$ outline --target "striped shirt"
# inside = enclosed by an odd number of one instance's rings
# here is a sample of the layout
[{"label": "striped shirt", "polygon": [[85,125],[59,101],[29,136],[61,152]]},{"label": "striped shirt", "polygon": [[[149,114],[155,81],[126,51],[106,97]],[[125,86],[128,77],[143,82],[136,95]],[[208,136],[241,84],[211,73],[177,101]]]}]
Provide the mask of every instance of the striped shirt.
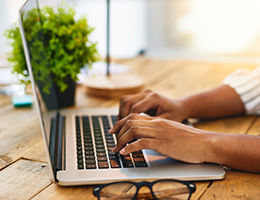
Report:
[{"label": "striped shirt", "polygon": [[223,83],[233,88],[237,93],[240,97],[245,106],[246,114],[251,115],[260,115],[260,66],[253,71],[241,70],[236,71],[224,79]]}]

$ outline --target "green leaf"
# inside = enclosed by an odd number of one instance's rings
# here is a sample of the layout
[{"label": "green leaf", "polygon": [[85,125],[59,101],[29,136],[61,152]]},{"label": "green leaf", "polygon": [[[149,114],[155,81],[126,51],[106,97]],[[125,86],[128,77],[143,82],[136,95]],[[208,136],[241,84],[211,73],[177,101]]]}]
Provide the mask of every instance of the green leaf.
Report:
[{"label": "green leaf", "polygon": [[[52,78],[62,93],[68,87],[67,82],[70,78],[76,82],[79,71],[86,66],[90,66],[96,61],[100,60],[100,56],[97,50],[97,44],[90,41],[89,38],[94,29],[88,25],[87,20],[85,17],[75,20],[75,11],[71,8],[58,7],[58,9],[54,9],[51,7],[43,7],[40,12],[36,9],[32,9],[23,16],[23,23],[25,31],[25,35],[29,48],[34,77],[36,81],[41,81],[44,92],[49,93],[52,81],[49,79]],[[27,68],[20,32],[17,24],[15,24],[5,31],[5,36],[9,39],[10,45],[12,48],[8,60],[13,63],[13,72],[18,75],[22,75],[21,83],[29,83],[29,74]]]}]

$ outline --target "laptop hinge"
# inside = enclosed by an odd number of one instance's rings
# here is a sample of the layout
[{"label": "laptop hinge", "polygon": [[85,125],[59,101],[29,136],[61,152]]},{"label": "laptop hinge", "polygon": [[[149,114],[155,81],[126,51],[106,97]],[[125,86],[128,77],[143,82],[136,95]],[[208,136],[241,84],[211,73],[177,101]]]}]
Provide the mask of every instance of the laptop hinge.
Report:
[{"label": "laptop hinge", "polygon": [[59,114],[59,112],[57,112],[56,115],[56,117],[51,119],[51,120],[50,141],[49,146],[50,153],[52,166],[54,171],[55,178],[56,180],[56,172],[60,170],[62,170],[63,149],[64,139],[65,117]]}]

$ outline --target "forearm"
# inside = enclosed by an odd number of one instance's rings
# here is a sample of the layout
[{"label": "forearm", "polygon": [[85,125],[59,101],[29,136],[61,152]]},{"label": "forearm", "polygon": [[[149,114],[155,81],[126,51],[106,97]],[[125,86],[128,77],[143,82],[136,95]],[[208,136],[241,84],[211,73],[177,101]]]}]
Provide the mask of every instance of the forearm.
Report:
[{"label": "forearm", "polygon": [[214,118],[219,117],[237,115],[242,114],[246,111],[245,110],[244,106],[240,98],[234,90],[228,86],[224,85],[222,85],[218,87],[209,91],[190,96],[184,98],[179,101],[181,101],[183,105],[183,109],[186,113],[187,118]]},{"label": "forearm", "polygon": [[235,169],[248,171],[255,172],[260,172],[260,137],[256,136],[245,135],[231,134],[227,134],[207,132],[203,137],[204,138],[203,143],[205,151],[204,154],[204,161],[207,162],[222,164],[231,168]]}]

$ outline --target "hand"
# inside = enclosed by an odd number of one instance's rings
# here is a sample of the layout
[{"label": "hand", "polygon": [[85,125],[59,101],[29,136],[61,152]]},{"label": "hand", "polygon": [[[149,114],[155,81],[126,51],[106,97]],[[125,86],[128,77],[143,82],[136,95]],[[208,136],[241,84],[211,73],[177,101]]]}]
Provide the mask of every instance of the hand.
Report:
[{"label": "hand", "polygon": [[151,91],[152,90],[145,90],[147,91],[137,94],[133,95],[123,96],[120,101],[120,105],[119,114],[118,118],[121,119],[125,117],[131,113],[145,113],[150,115],[180,122],[187,118],[188,116],[187,111],[187,107],[183,104],[181,100],[172,100],[166,97],[160,95]]},{"label": "hand", "polygon": [[[205,161],[204,155],[206,151],[205,146],[203,142],[204,135],[207,135],[201,130],[197,129],[186,126],[180,123],[164,119],[138,115],[139,114],[130,114],[130,115],[117,122],[115,126],[111,129],[111,133],[119,132],[117,145],[114,150],[116,152],[120,151],[120,154],[125,155],[143,149],[151,149],[169,157],[186,162],[195,163],[200,163]],[[126,144],[135,139],[137,139],[137,141],[131,143],[126,146]]]}]

